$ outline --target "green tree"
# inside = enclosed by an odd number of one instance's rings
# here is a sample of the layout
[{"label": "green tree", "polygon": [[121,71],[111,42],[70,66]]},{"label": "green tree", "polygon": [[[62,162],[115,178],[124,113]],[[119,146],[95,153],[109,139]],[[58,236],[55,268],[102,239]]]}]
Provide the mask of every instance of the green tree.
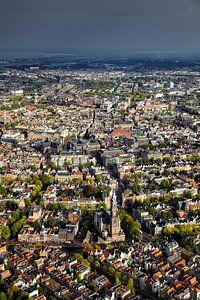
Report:
[{"label": "green tree", "polygon": [[15,237],[18,233],[22,227],[26,220],[26,218],[24,215],[20,220],[14,223],[11,228],[11,232],[13,237]]},{"label": "green tree", "polygon": [[156,209],[154,207],[150,207],[149,206],[148,211],[154,218],[156,217],[158,213]]},{"label": "green tree", "polygon": [[174,233],[176,230],[176,228],[172,226],[167,226],[163,231],[164,235],[169,236],[173,234],[174,234]]},{"label": "green tree", "polygon": [[28,207],[32,206],[31,205],[31,200],[28,196],[28,198],[26,198],[24,202],[25,202],[25,206]]},{"label": "green tree", "polygon": [[100,267],[100,265],[99,261],[96,260],[94,263],[94,267],[97,269],[101,268]]},{"label": "green tree", "polygon": [[0,185],[0,195],[6,196],[5,195],[7,194],[7,190],[4,186]]},{"label": "green tree", "polygon": [[113,245],[109,244],[108,246],[107,244],[107,249],[110,250],[114,249],[113,248]]},{"label": "green tree", "polygon": [[31,164],[28,168],[32,170],[34,173],[37,169],[37,167],[35,165]]},{"label": "green tree", "polygon": [[106,209],[106,205],[105,202],[102,201],[97,204],[97,209],[102,209],[100,208]]},{"label": "green tree", "polygon": [[60,209],[61,211],[65,211],[66,209],[66,205],[63,203],[60,204]]},{"label": "green tree", "polygon": [[12,213],[12,217],[16,220],[14,221],[18,221],[20,219],[21,213],[19,209],[18,209]]},{"label": "green tree", "polygon": [[76,273],[75,277],[79,283],[82,279],[82,277],[80,273]]},{"label": "green tree", "polygon": [[83,260],[83,256],[79,253],[77,253],[74,255],[77,260],[77,261],[82,262]]},{"label": "green tree", "polygon": [[134,182],[133,185],[133,193],[138,194],[141,192],[141,186],[136,182]]},{"label": "green tree", "polygon": [[173,218],[173,213],[170,211],[164,211],[160,213],[162,214],[161,215],[162,219],[167,220],[169,220]]},{"label": "green tree", "polygon": [[0,294],[0,300],[7,300],[7,298],[6,293],[2,292]]},{"label": "green tree", "polygon": [[13,201],[7,201],[6,203],[6,207],[13,211],[14,209],[15,211],[18,207],[18,205],[16,201],[12,200]]},{"label": "green tree", "polygon": [[115,268],[111,266],[109,268],[108,266],[107,272],[109,276],[114,277],[116,272],[115,273]]},{"label": "green tree", "polygon": [[99,183],[102,179],[103,178],[102,175],[96,175],[96,179],[95,177],[96,181],[97,182]]},{"label": "green tree", "polygon": [[154,243],[155,243],[157,239],[156,238],[155,236],[151,236],[149,239],[149,242]]},{"label": "green tree", "polygon": [[9,227],[7,225],[3,225],[5,226],[2,226],[1,231],[1,237],[4,239],[9,239],[11,234],[10,231]]},{"label": "green tree", "polygon": [[51,207],[53,211],[58,211],[59,210],[59,206],[58,203],[53,203]]},{"label": "green tree", "polygon": [[152,184],[151,182],[148,186],[149,190],[154,191],[152,190],[157,190],[158,188],[158,184],[152,182]]},{"label": "green tree", "polygon": [[126,236],[130,238],[132,238],[141,234],[141,224],[137,221],[136,221],[128,214],[123,210],[119,210],[118,212],[121,222],[122,228],[124,231]]},{"label": "green tree", "polygon": [[56,170],[57,168],[57,166],[55,162],[53,161],[51,161],[50,164],[50,168]]},{"label": "green tree", "polygon": [[87,267],[89,268],[90,267],[90,263],[87,259],[83,259],[82,263]]},{"label": "green tree", "polygon": [[160,188],[166,189],[170,187],[171,187],[171,181],[170,183],[169,179],[163,179],[160,185],[162,187]]},{"label": "green tree", "polygon": [[133,278],[129,278],[128,281],[127,287],[130,289],[132,294],[134,294],[135,289],[134,288],[134,282]]},{"label": "green tree", "polygon": [[118,271],[116,272],[115,273],[115,283],[118,284],[120,283],[121,275],[122,274]]},{"label": "green tree", "polygon": [[51,228],[55,226],[57,222],[56,221],[54,217],[53,216],[49,216],[51,217],[48,217],[46,222],[45,225],[45,226],[49,228],[50,227]]},{"label": "green tree", "polygon": [[8,225],[11,226],[16,222],[15,218],[11,216],[8,220]]},{"label": "green tree", "polygon": [[53,184],[54,180],[54,178],[53,177],[46,174],[43,174],[41,177],[41,181],[44,187],[48,187],[49,185]]},{"label": "green tree", "polygon": [[40,230],[42,226],[41,227],[41,222],[38,220],[36,220],[33,224],[33,228],[36,230]]}]

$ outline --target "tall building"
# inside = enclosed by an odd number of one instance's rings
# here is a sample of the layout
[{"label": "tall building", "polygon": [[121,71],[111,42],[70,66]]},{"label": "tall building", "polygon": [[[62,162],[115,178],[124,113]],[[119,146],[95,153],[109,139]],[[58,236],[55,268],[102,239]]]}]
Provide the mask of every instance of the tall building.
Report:
[{"label": "tall building", "polygon": [[125,235],[122,229],[121,228],[121,222],[119,217],[117,213],[117,211],[118,213],[116,192],[112,190],[110,193],[111,204],[111,208],[106,210],[102,209],[100,212],[96,212],[94,219],[94,223],[97,231],[98,231],[99,235],[108,242],[113,242],[124,241],[125,239]]}]

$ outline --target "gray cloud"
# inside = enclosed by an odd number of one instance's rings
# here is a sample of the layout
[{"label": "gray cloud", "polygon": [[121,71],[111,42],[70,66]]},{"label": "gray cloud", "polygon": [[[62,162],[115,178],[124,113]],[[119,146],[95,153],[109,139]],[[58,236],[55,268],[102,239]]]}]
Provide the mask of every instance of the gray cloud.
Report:
[{"label": "gray cloud", "polygon": [[26,51],[37,50],[63,51],[76,50],[99,50],[103,51],[122,50],[178,50],[176,51],[185,50],[189,51],[196,50],[200,50],[200,39],[199,35],[200,21],[200,0],[33,0],[0,0],[0,51],[5,50],[22,50]]}]

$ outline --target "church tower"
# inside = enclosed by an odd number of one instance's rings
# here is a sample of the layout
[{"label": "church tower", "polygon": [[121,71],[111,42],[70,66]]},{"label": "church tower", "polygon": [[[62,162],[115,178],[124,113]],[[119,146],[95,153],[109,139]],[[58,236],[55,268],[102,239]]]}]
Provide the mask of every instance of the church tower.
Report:
[{"label": "church tower", "polygon": [[110,224],[111,228],[110,229],[112,241],[124,241],[125,239],[125,237],[123,231],[121,229],[121,224],[119,216],[117,214],[118,209],[117,206],[117,200],[116,193],[117,192],[113,191],[112,196],[112,201],[111,216],[111,220]]}]

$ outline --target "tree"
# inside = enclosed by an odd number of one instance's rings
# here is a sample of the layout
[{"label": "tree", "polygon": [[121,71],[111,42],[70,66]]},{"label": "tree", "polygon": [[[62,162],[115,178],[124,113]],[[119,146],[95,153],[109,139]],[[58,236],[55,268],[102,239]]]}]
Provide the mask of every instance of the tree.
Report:
[{"label": "tree", "polygon": [[150,183],[148,186],[149,190],[154,191],[152,190],[157,190],[158,189],[158,185],[155,183]]},{"label": "tree", "polygon": [[121,275],[122,274],[118,271],[119,272],[115,272],[115,283],[118,284],[120,283]]},{"label": "tree", "polygon": [[115,273],[115,268],[111,266],[110,266],[107,271],[108,274],[112,277],[114,277],[116,272]]},{"label": "tree", "polygon": [[90,185],[93,185],[95,180],[93,179],[95,178],[89,177],[88,176],[87,181]]},{"label": "tree", "polygon": [[135,292],[134,287],[134,282],[133,278],[129,278],[128,281],[127,287],[130,289],[132,294],[134,294],[134,290]]},{"label": "tree", "polygon": [[36,230],[40,230],[42,226],[41,225],[40,221],[38,220],[36,220],[33,224],[33,228]]},{"label": "tree", "polygon": [[171,226],[167,226],[163,231],[164,235],[169,236],[173,234],[174,234],[175,230],[175,227]]},{"label": "tree", "polygon": [[7,201],[6,203],[6,207],[13,211],[14,209],[15,211],[18,207],[18,205],[16,201],[12,200],[13,201]]},{"label": "tree", "polygon": [[149,207],[148,210],[149,213],[155,218],[157,215],[158,214],[156,209],[153,207]]},{"label": "tree", "polygon": [[107,244],[107,249],[110,250],[114,249],[113,248],[113,245],[109,244],[108,246]]},{"label": "tree", "polygon": [[102,191],[105,192],[110,192],[111,190],[111,188],[109,186],[105,185],[101,187]]},{"label": "tree", "polygon": [[106,205],[105,202],[102,201],[97,204],[97,209],[102,209],[100,208],[106,209]]},{"label": "tree", "polygon": [[100,267],[100,264],[98,260],[97,259],[94,263],[94,267],[97,269],[101,268]]},{"label": "tree", "polygon": [[56,170],[57,168],[56,163],[53,161],[51,161],[50,164],[50,168]]},{"label": "tree", "polygon": [[49,216],[51,217],[48,217],[46,222],[45,225],[46,227],[50,227],[51,228],[55,226],[56,225],[56,221],[54,217],[53,216]]},{"label": "tree", "polygon": [[40,190],[43,186],[42,181],[37,178],[35,181],[35,185],[38,187],[36,188],[40,187]]},{"label": "tree", "polygon": [[77,253],[74,255],[76,259],[80,262],[84,261],[83,260],[83,256],[79,253]]},{"label": "tree", "polygon": [[16,220],[14,221],[18,221],[20,218],[21,214],[19,209],[18,209],[12,213],[12,217]]},{"label": "tree", "polygon": [[131,213],[134,205],[134,200],[132,199],[128,199],[127,201],[126,199],[125,206],[127,211]]},{"label": "tree", "polygon": [[155,243],[157,239],[156,238],[155,236],[150,236],[149,241],[149,242],[154,243]]},{"label": "tree", "polygon": [[136,182],[134,182],[133,185],[133,193],[138,194],[141,192],[141,186]]},{"label": "tree", "polygon": [[36,249],[37,248],[41,248],[42,247],[42,243],[38,242],[35,244]]},{"label": "tree", "polygon": [[163,198],[160,200],[164,202],[168,202],[174,197],[172,195],[168,194],[167,195],[163,195]]},{"label": "tree", "polygon": [[84,250],[89,249],[93,248],[92,247],[90,243],[85,243],[84,246]]},{"label": "tree", "polygon": [[76,183],[81,184],[83,180],[82,178],[74,178],[75,179],[72,181],[78,182]]},{"label": "tree", "polygon": [[90,267],[90,263],[87,259],[83,259],[82,263],[87,267],[89,268]]},{"label": "tree", "polygon": [[161,213],[161,217],[165,220],[169,220],[173,218],[173,213],[170,211],[162,211]]},{"label": "tree", "polygon": [[165,162],[172,162],[173,161],[173,157],[171,156],[166,156],[168,157],[164,157],[163,160]]},{"label": "tree", "polygon": [[90,256],[90,254],[87,258],[87,259],[90,264],[94,262],[94,260],[93,256]]},{"label": "tree", "polygon": [[24,202],[25,202],[25,206],[28,207],[32,206],[31,205],[31,200],[29,196],[28,198],[26,198]]},{"label": "tree", "polygon": [[143,204],[146,206],[149,206],[151,202],[152,201],[148,198],[143,200]]},{"label": "tree", "polygon": [[154,160],[155,163],[159,165],[163,162],[162,161],[159,157],[158,159]]},{"label": "tree", "polygon": [[35,172],[37,169],[37,167],[33,164],[32,164],[27,168],[29,168],[33,171]]},{"label": "tree", "polygon": [[103,178],[102,175],[96,175],[96,182],[99,183],[102,179]]},{"label": "tree", "polygon": [[7,293],[8,297],[8,300],[30,300],[33,298],[29,298],[27,293],[23,291],[21,291],[18,287],[12,286],[14,287],[9,288]]},{"label": "tree", "polygon": [[5,283],[3,279],[0,279],[0,291],[6,291],[6,287]]},{"label": "tree", "polygon": [[99,191],[100,190],[96,187],[92,185],[86,185],[84,191],[85,195],[88,196],[96,196]]},{"label": "tree", "polygon": [[161,188],[166,189],[170,187],[171,187],[171,181],[170,183],[169,179],[163,179],[161,183]]},{"label": "tree", "polygon": [[15,237],[18,233],[22,227],[26,220],[26,218],[24,215],[20,220],[14,223],[11,228],[12,236]]},{"label": "tree", "polygon": [[50,185],[53,184],[54,180],[54,178],[53,177],[46,174],[43,174],[41,177],[41,181],[45,188],[46,187]]},{"label": "tree", "polygon": [[120,218],[121,222],[122,228],[124,231],[124,232],[127,237],[132,238],[141,234],[141,225],[138,221],[134,221],[134,219],[128,214],[123,210],[119,210],[118,214]]},{"label": "tree", "polygon": [[97,244],[96,243],[95,247],[97,250],[101,250],[101,246]]},{"label": "tree", "polygon": [[8,299],[11,300],[17,299],[20,294],[20,291],[18,287],[12,286],[14,287],[9,288],[7,293],[8,295]]},{"label": "tree", "polygon": [[79,283],[82,279],[82,275],[80,273],[76,273],[75,277]]},{"label": "tree", "polygon": [[66,209],[66,205],[63,203],[60,204],[60,209],[61,211],[65,211]]},{"label": "tree", "polygon": [[7,300],[7,298],[6,293],[2,292],[0,294],[0,300]]},{"label": "tree", "polygon": [[9,239],[11,234],[10,231],[9,227],[7,225],[3,225],[5,226],[2,226],[1,231],[1,237],[4,239]]},{"label": "tree", "polygon": [[0,195],[6,195],[7,194],[7,190],[4,186],[0,185]]},{"label": "tree", "polygon": [[53,211],[58,211],[59,207],[58,203],[53,203],[51,207]]},{"label": "tree", "polygon": [[15,218],[11,216],[8,220],[8,225],[11,226],[16,222]]},{"label": "tree", "polygon": [[8,260],[6,265],[6,269],[12,271],[14,270],[14,266],[12,262]]}]

